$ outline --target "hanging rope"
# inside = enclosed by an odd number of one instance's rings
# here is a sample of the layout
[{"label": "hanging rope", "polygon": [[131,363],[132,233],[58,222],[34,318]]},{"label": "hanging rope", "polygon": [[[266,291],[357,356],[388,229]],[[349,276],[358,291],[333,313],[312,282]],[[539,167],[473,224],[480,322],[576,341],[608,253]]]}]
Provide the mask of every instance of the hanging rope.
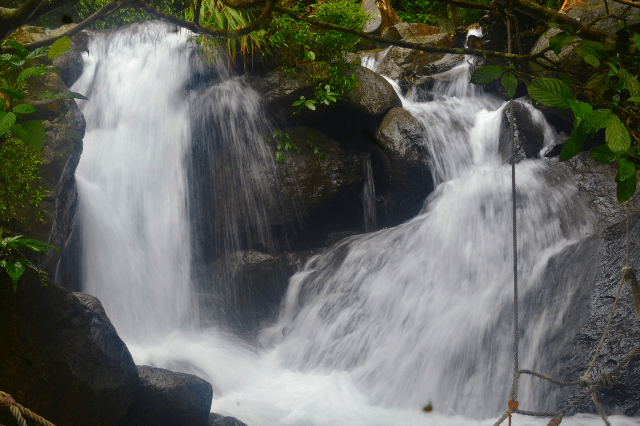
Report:
[{"label": "hanging rope", "polygon": [[[511,172],[512,170],[513,252],[514,300],[513,310],[514,318],[514,367],[513,380],[509,397],[508,410],[493,426],[498,426],[508,418],[511,426],[512,413],[531,416],[552,417],[547,426],[559,426],[565,414],[587,397],[590,396],[598,412],[606,425],[610,426],[608,419],[597,398],[595,392],[603,386],[611,388],[617,379],[617,375],[624,366],[640,353],[640,345],[636,348],[612,370],[608,373],[601,374],[597,379],[590,379],[589,376],[608,333],[610,325],[618,303],[622,287],[625,282],[631,285],[634,296],[634,302],[637,315],[640,319],[640,291],[634,271],[629,265],[629,256],[630,212],[629,201],[626,202],[627,223],[626,236],[626,251],[625,266],[622,270],[622,276],[612,310],[604,332],[593,358],[584,375],[577,380],[569,382],[557,380],[545,375],[529,370],[519,370],[519,336],[518,313],[518,277],[517,254],[517,217],[515,168],[516,162],[517,131],[513,109],[513,100],[509,100],[506,109],[506,115],[509,122],[509,134],[512,145]],[[588,388],[586,392],[558,412],[540,412],[521,410],[518,406],[518,382],[521,374],[528,374],[551,382],[560,386],[580,386]],[[507,41],[507,50],[510,55],[512,48],[511,26],[510,19],[514,21],[517,34],[517,20],[508,7],[506,11]]]},{"label": "hanging rope", "polygon": [[37,423],[44,426],[55,426],[55,425],[28,409],[19,404],[7,393],[0,391],[0,408],[7,407],[14,417],[19,426],[28,426],[24,416],[33,420]]}]

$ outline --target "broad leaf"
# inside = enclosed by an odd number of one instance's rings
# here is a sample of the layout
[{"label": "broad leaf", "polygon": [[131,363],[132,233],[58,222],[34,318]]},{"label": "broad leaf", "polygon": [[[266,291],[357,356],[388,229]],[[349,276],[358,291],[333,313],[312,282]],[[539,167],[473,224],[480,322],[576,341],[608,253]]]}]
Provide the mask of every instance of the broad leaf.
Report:
[{"label": "broad leaf", "polygon": [[529,96],[535,101],[542,104],[558,108],[565,109],[570,108],[567,99],[571,99],[571,91],[567,84],[558,79],[552,78],[541,78],[531,83],[528,88]]},{"label": "broad leaf", "polygon": [[590,89],[602,96],[609,87],[610,83],[610,76],[608,71],[604,71],[593,76],[586,82],[585,86]]},{"label": "broad leaf", "polygon": [[8,274],[12,280],[14,289],[14,293],[17,289],[17,283],[22,274],[24,273],[25,269],[24,265],[22,264],[20,260],[14,262],[10,260],[6,260],[5,269]]},{"label": "broad leaf", "polygon": [[561,161],[566,161],[572,158],[581,151],[583,147],[587,137],[587,133],[579,118],[574,119],[574,126],[571,134],[563,146],[561,152],[559,159]]},{"label": "broad leaf", "polygon": [[499,78],[504,71],[502,67],[492,65],[483,66],[476,69],[469,81],[473,84],[480,85],[486,84]]},{"label": "broad leaf", "polygon": [[635,164],[627,159],[625,158],[620,158],[618,161],[619,170],[616,176],[615,181],[617,182],[621,182],[635,176]]},{"label": "broad leaf", "polygon": [[31,52],[29,54],[26,59],[28,60],[47,55],[49,51],[50,47],[48,46],[43,46],[45,47],[41,47],[37,48]]},{"label": "broad leaf", "polygon": [[586,130],[592,135],[596,133],[600,130],[606,127],[609,119],[613,114],[611,110],[607,109],[598,109],[590,114],[584,118],[583,122]]},{"label": "broad leaf", "polygon": [[18,82],[22,82],[25,78],[30,77],[38,77],[44,75],[47,71],[48,70],[43,67],[31,67],[22,71],[19,75],[17,79]]},{"label": "broad leaf", "polygon": [[618,76],[620,80],[619,88],[622,90],[627,90],[631,96],[640,96],[640,84],[636,78],[623,68],[620,68]]},{"label": "broad leaf", "polygon": [[29,51],[21,44],[15,41],[11,40],[7,41],[7,45],[8,45],[14,49],[14,54],[20,58],[22,59],[26,59],[29,55]]},{"label": "broad leaf", "polygon": [[26,141],[31,148],[36,151],[40,151],[43,147],[45,142],[45,130],[44,126],[42,122],[38,120],[32,120],[22,124],[23,127],[28,136]]},{"label": "broad leaf", "polygon": [[600,163],[609,163],[615,161],[617,158],[616,154],[613,153],[607,145],[599,145],[591,151],[590,156],[596,161]]},{"label": "broad leaf", "polygon": [[10,89],[6,87],[2,87],[1,89],[0,87],[0,93],[13,98],[15,100],[21,100],[25,98],[25,96],[20,92]]},{"label": "broad leaf", "polygon": [[510,100],[512,99],[516,91],[518,83],[516,78],[513,74],[509,73],[505,73],[501,80],[501,83],[505,89],[505,99]]},{"label": "broad leaf", "polygon": [[71,40],[68,36],[64,36],[54,42],[50,48],[48,54],[48,59],[53,59],[60,55],[66,51],[67,51],[71,44]]},{"label": "broad leaf", "polygon": [[556,55],[559,55],[562,49],[567,45],[576,39],[576,35],[571,35],[564,32],[561,32],[549,38],[549,45]]},{"label": "broad leaf", "polygon": [[636,178],[634,177],[617,183],[617,199],[619,203],[627,201],[635,193],[636,189]]},{"label": "broad leaf", "polygon": [[637,48],[640,50],[640,34],[634,33],[634,37],[633,37]]},{"label": "broad leaf", "polygon": [[20,124],[14,124],[14,125],[10,127],[9,131],[14,135],[26,143],[28,143],[27,141],[28,139],[28,135],[24,129]]},{"label": "broad leaf", "polygon": [[631,144],[631,138],[625,126],[615,114],[611,114],[607,122],[605,135],[605,139],[609,148],[610,148],[612,152],[619,154],[628,150]]},{"label": "broad leaf", "polygon": [[277,152],[276,153],[276,161],[279,163],[283,163],[284,159],[284,155],[279,151]]},{"label": "broad leaf", "polygon": [[640,145],[634,145],[628,150],[627,154],[635,158],[640,159]]},{"label": "broad leaf", "polygon": [[635,96],[637,97],[631,97],[626,100],[629,102],[631,102],[640,103],[640,96]]},{"label": "broad leaf", "polygon": [[568,99],[567,101],[576,118],[582,119],[591,114],[593,111],[591,104],[577,101],[575,101],[572,99]]},{"label": "broad leaf", "polygon": [[3,118],[0,121],[0,136],[5,134],[14,124],[16,120],[16,116],[14,113],[10,112],[5,114]]},{"label": "broad leaf", "polygon": [[35,112],[35,108],[32,105],[28,104],[18,104],[20,105],[16,105],[13,109],[13,112],[19,114],[30,114],[34,112]]}]

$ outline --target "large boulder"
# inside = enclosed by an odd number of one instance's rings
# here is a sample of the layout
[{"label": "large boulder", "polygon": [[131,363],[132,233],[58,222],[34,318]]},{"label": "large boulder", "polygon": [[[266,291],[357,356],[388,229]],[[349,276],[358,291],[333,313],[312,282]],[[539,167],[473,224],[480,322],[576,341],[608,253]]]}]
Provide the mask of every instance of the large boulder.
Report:
[{"label": "large boulder", "polygon": [[232,417],[228,416],[223,416],[219,414],[212,413],[209,415],[208,426],[247,426],[246,424]]},{"label": "large boulder", "polygon": [[124,424],[128,426],[174,426],[178,425],[197,426],[207,426],[209,417],[213,393],[213,389],[210,383],[196,376],[148,366],[136,366],[140,379],[140,389],[127,419]]},{"label": "large boulder", "polygon": [[[545,137],[551,135],[545,135],[544,118],[541,113],[537,111],[530,105],[523,102],[513,101],[513,115],[516,124],[518,145],[516,148],[516,163],[526,158],[539,158],[545,142]],[[510,124],[507,115],[507,106],[502,111],[502,118],[499,139],[499,146],[498,148],[504,163],[510,163],[512,158],[512,143],[510,135]]]},{"label": "large boulder", "polygon": [[421,123],[407,111],[401,108],[392,108],[385,117],[375,136],[381,160],[387,179],[380,187],[378,193],[382,202],[380,218],[386,226],[394,225],[403,221],[416,214],[420,209],[425,198],[433,189],[433,182],[428,163],[429,156],[422,142],[424,129]]},{"label": "large boulder", "polygon": [[[566,162],[559,162],[557,158],[549,159],[548,162],[552,169],[567,173],[575,179],[580,194],[595,216],[595,225],[597,230],[602,230],[624,219],[625,215],[625,205],[617,202],[615,177],[618,171],[617,163],[606,164],[598,163],[590,157],[588,152],[582,152]],[[636,195],[629,200],[632,214],[640,214],[640,196]]]},{"label": "large boulder", "polygon": [[[97,313],[83,304],[77,297],[51,280],[29,270],[21,278],[15,293],[7,275],[3,270],[0,280],[0,364],[1,390],[11,394],[16,401],[55,424],[73,426],[119,426],[127,414],[139,388],[138,372],[129,351],[110,324]],[[0,413],[0,423],[13,424],[6,416],[3,409]]]},{"label": "large boulder", "polygon": [[[557,336],[546,336],[548,340],[539,346],[544,349],[541,356],[550,360],[549,366],[557,371],[549,372],[559,379],[569,381],[576,380],[584,374],[594,354],[606,326],[616,295],[621,277],[621,269],[625,264],[626,242],[626,219],[619,223],[567,248],[551,259],[542,278],[545,285],[545,293],[559,292],[565,294],[562,323]],[[608,336],[597,358],[590,377],[597,378],[600,374],[609,372],[635,348],[640,345],[640,320],[635,314],[632,288],[624,283],[617,307],[611,323]],[[637,356],[621,370],[617,380],[611,388],[603,387],[596,394],[606,413],[618,413],[633,416],[640,414],[640,358]],[[630,236],[630,264],[638,271],[640,263],[640,252],[636,243],[640,240],[640,216],[636,215],[631,219]],[[569,387],[559,390],[556,398],[556,406],[562,406],[566,400],[573,401],[586,390],[582,388]],[[590,398],[585,398],[574,411],[596,413],[595,407]],[[544,295],[538,294],[535,300],[544,300]],[[555,297],[564,297],[560,293]]]},{"label": "large boulder", "polygon": [[[445,54],[441,53],[429,53],[401,47],[393,46],[387,54],[378,68],[377,72],[386,76],[392,79],[397,79],[404,75],[411,73],[416,74],[421,74],[424,67],[429,64],[443,58]],[[451,45],[451,35],[446,33],[438,33],[438,34],[426,36],[411,36],[405,39],[407,41],[437,47],[447,47]]]},{"label": "large boulder", "polygon": [[396,92],[388,81],[378,74],[366,68],[356,66],[344,73],[347,75],[355,75],[359,84],[352,90],[343,96],[340,103],[348,108],[356,111],[362,115],[369,116],[378,119],[382,119],[389,110],[394,107],[401,107],[402,103]]},{"label": "large boulder", "polygon": [[[607,5],[598,0],[592,0],[570,10],[566,15],[588,25],[598,18],[606,15],[613,14],[622,19],[612,18],[603,19],[593,24],[594,28],[613,34],[627,27],[640,23],[640,10],[617,2]],[[558,55],[549,50],[544,56],[555,63],[559,63],[562,68],[571,70],[586,79],[591,76],[594,68],[587,64],[582,59],[575,51],[573,45],[564,47]],[[549,39],[563,30],[559,26],[548,30],[542,34],[531,50],[531,54],[537,54],[549,48]],[[533,69],[541,72],[546,70],[537,65],[532,65]]]}]

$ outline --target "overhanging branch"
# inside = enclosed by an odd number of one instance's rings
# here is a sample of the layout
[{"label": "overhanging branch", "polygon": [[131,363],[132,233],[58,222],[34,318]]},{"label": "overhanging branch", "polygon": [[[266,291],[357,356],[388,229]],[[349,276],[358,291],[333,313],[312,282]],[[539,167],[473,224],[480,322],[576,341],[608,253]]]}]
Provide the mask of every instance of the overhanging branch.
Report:
[{"label": "overhanging branch", "polygon": [[476,3],[466,1],[462,0],[433,0],[439,3],[444,3],[456,6],[457,7],[469,9],[480,10],[491,11],[496,9],[495,6]]}]

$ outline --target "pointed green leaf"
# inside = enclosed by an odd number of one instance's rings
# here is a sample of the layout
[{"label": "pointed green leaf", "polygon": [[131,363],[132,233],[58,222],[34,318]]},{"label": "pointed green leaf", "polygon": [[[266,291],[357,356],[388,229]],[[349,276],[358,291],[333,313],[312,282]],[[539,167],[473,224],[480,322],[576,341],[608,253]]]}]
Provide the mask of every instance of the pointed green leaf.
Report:
[{"label": "pointed green leaf", "polygon": [[22,82],[25,79],[29,77],[38,77],[44,75],[47,71],[47,69],[43,67],[31,67],[22,71],[19,75],[17,79],[18,82]]},{"label": "pointed green leaf", "polygon": [[615,179],[616,182],[620,182],[628,179],[635,176],[635,171],[636,171],[634,163],[625,158],[619,158],[618,163],[619,169]]},{"label": "pointed green leaf", "polygon": [[571,134],[563,146],[560,154],[559,161],[566,161],[572,158],[581,151],[583,147],[586,140],[587,135],[586,131],[579,118],[576,118],[574,122],[574,126]]},{"label": "pointed green leaf", "polygon": [[640,103],[640,96],[635,96],[637,97],[631,97],[626,100],[629,102]]},{"label": "pointed green leaf", "polygon": [[48,53],[48,58],[52,60],[66,51],[67,51],[71,44],[71,40],[68,36],[64,36],[54,42],[50,49]]},{"label": "pointed green leaf", "polygon": [[505,100],[511,100],[516,92],[517,86],[517,79],[513,74],[509,73],[505,73],[501,81],[502,84],[505,89]]},{"label": "pointed green leaf", "polygon": [[567,101],[573,113],[576,118],[584,119],[584,118],[592,113],[593,109],[591,105],[587,103],[576,101],[572,99],[568,99]]},{"label": "pointed green leaf", "polygon": [[616,115],[612,114],[607,121],[605,137],[607,144],[611,151],[618,154],[627,151],[631,144],[631,138],[625,126]]},{"label": "pointed green leaf", "polygon": [[22,140],[23,142],[27,143],[28,135],[21,125],[19,124],[14,124],[14,125],[10,127],[9,131],[15,136]]},{"label": "pointed green leaf", "polygon": [[24,272],[26,267],[22,264],[20,260],[14,262],[9,260],[7,260],[5,265],[5,269],[8,274],[12,280],[14,288],[14,292],[16,289],[18,280]]},{"label": "pointed green leaf", "polygon": [[284,159],[284,155],[279,151],[277,151],[276,154],[276,161],[279,163],[283,163]]},{"label": "pointed green leaf", "polygon": [[634,37],[635,44],[639,51],[640,49],[640,34],[635,33],[633,39]]},{"label": "pointed green leaf", "polygon": [[502,67],[492,65],[483,66],[476,69],[471,77],[470,81],[472,84],[481,85],[486,84],[499,78],[503,71]]},{"label": "pointed green leaf", "polygon": [[46,47],[41,47],[37,48],[31,52],[29,54],[26,58],[28,60],[47,55],[49,51],[50,47],[48,46],[44,46]]},{"label": "pointed green leaf", "polygon": [[565,73],[561,72],[559,72],[558,75],[562,81],[569,85],[576,85],[578,84],[575,79],[572,78],[572,77]]},{"label": "pointed green leaf", "polygon": [[571,35],[564,32],[561,32],[549,38],[549,45],[556,55],[559,55],[562,49],[567,45],[576,39],[576,35]]},{"label": "pointed green leaf", "polygon": [[14,107],[12,112],[19,114],[30,114],[34,112],[35,112],[35,108],[32,105],[28,104],[19,104]]},{"label": "pointed green leaf", "polygon": [[610,83],[610,76],[608,71],[604,71],[593,76],[586,82],[585,86],[590,89],[602,96],[609,87]]},{"label": "pointed green leaf", "polygon": [[633,177],[634,178],[624,180],[617,183],[617,199],[619,203],[627,201],[635,193],[636,189],[636,184],[637,178]]},{"label": "pointed green leaf", "polygon": [[592,135],[596,133],[601,129],[606,128],[608,120],[613,114],[611,110],[607,109],[599,109],[594,111],[583,119],[584,125],[588,133]]},{"label": "pointed green leaf", "polygon": [[14,124],[16,120],[16,116],[13,112],[8,112],[0,121],[0,136],[5,134]]},{"label": "pointed green leaf", "polygon": [[600,145],[595,148],[591,151],[590,156],[596,161],[600,163],[609,163],[615,161],[617,158],[616,154],[614,154],[606,144],[604,145]]},{"label": "pointed green leaf", "polygon": [[558,108],[565,109],[570,108],[566,100],[571,98],[571,91],[567,84],[558,79],[552,78],[541,78],[531,83],[528,88],[529,96],[535,101],[542,104]]},{"label": "pointed green leaf", "polygon": [[631,96],[640,96],[640,84],[636,78],[623,68],[620,68],[618,75],[620,79],[620,90],[627,90]]},{"label": "pointed green leaf", "polygon": [[640,145],[634,145],[628,150],[627,154],[635,158],[640,159]]},{"label": "pointed green leaf", "polygon": [[23,127],[28,136],[27,142],[32,149],[36,151],[40,151],[43,147],[45,142],[45,130],[44,126],[42,122],[38,120],[32,120],[22,124],[22,128]]},{"label": "pointed green leaf", "polygon": [[581,46],[579,46],[575,48],[575,52],[588,64],[594,67],[598,67],[600,66],[600,62],[597,56],[589,49],[585,48]]},{"label": "pointed green leaf", "polygon": [[21,44],[15,41],[11,40],[7,41],[7,45],[8,45],[14,49],[14,54],[20,58],[22,59],[26,59],[29,55],[29,51]]}]

